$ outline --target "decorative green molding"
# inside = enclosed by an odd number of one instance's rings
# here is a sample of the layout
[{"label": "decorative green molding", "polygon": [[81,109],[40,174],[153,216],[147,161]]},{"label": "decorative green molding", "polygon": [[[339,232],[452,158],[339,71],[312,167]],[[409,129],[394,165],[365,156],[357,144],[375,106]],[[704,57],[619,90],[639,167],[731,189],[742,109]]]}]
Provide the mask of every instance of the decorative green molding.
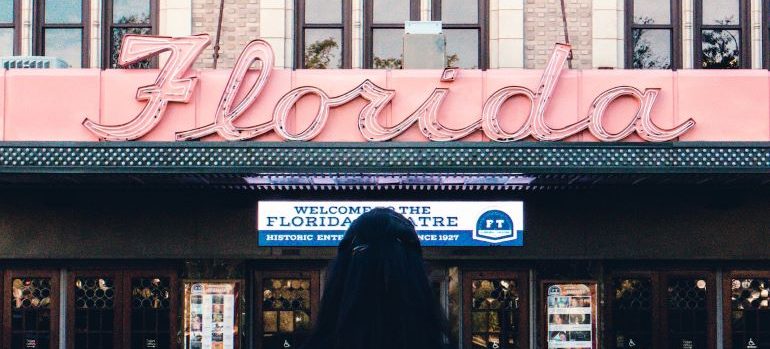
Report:
[{"label": "decorative green molding", "polygon": [[555,143],[533,142],[499,143],[483,142],[421,143],[366,143],[170,142],[0,142],[0,173],[139,173],[146,174],[179,173],[212,173],[235,174],[258,173],[536,173],[770,173],[770,143],[611,143]]}]

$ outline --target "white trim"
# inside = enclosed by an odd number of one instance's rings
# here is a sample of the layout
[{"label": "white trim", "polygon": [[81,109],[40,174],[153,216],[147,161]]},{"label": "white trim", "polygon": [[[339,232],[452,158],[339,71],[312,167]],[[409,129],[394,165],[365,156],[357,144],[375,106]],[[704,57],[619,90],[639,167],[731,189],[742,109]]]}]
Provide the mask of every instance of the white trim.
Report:
[{"label": "white trim", "polygon": [[352,31],[351,36],[352,40],[351,45],[351,67],[355,69],[363,67],[364,59],[363,60],[364,46],[364,35],[365,37],[364,28],[364,0],[351,0],[351,6],[352,18],[351,29]]},{"label": "white trim", "polygon": [[92,68],[101,68],[102,42],[102,28],[101,24],[103,18],[101,9],[103,0],[92,0],[90,4],[90,23],[85,24],[90,26],[89,31],[91,37],[87,39],[90,46],[89,55],[89,66]]},{"label": "white trim", "polygon": [[524,13],[524,0],[490,0],[489,7],[489,69],[506,68],[524,68],[524,34],[525,30]]},{"label": "white trim", "polygon": [[762,43],[763,37],[762,4],[763,0],[751,0],[750,7],[750,15],[751,21],[750,25],[751,49],[751,60],[753,69],[762,69],[763,63],[763,47]]},{"label": "white trim", "polygon": [[287,55],[287,47],[291,46],[294,41],[290,39],[293,32],[291,25],[293,21],[293,10],[289,7],[291,0],[264,0],[259,2],[259,37],[267,42],[272,46],[275,56],[275,66],[279,68],[292,67],[291,63],[286,63],[292,61],[291,55]]},{"label": "white trim", "polygon": [[694,7],[693,0],[682,0],[681,18],[682,26],[682,69],[693,69],[694,65]]},{"label": "white trim", "polygon": [[592,0],[592,68],[623,68],[625,64],[624,53],[625,44],[624,40],[625,22],[625,0]]},{"label": "white trim", "polygon": [[32,29],[34,18],[33,4],[34,0],[21,0],[21,10],[20,17],[21,25],[20,48],[20,55],[25,56],[32,55],[33,49],[33,29]]}]

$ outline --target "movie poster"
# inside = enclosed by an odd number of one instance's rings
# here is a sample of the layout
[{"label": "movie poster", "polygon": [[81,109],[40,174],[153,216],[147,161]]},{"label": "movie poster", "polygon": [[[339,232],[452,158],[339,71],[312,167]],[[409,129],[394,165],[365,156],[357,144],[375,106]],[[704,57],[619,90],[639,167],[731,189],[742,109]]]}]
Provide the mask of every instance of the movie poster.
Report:
[{"label": "movie poster", "polygon": [[585,284],[547,284],[546,329],[548,348],[595,348],[595,335],[594,326],[596,322],[596,302],[594,289],[595,285]]},{"label": "movie poster", "polygon": [[235,349],[236,335],[236,325],[235,321],[236,311],[236,298],[237,284],[233,282],[196,282],[185,284],[185,299],[186,303],[185,316],[186,332],[185,349]]}]

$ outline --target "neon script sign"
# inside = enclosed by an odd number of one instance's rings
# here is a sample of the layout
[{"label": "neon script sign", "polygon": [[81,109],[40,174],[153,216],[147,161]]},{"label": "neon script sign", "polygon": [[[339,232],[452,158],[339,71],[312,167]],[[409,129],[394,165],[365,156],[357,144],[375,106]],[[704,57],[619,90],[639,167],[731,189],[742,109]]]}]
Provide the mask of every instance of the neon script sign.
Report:
[{"label": "neon script sign", "polygon": [[[565,127],[553,128],[545,121],[545,114],[571,49],[570,45],[556,44],[535,91],[521,86],[508,86],[497,91],[484,102],[481,114],[477,120],[467,126],[457,129],[443,126],[438,117],[439,109],[450,92],[449,88],[437,87],[416,110],[395,125],[387,126],[378,121],[380,115],[398,91],[382,88],[368,79],[349,91],[338,96],[331,96],[317,87],[307,86],[295,88],[283,96],[276,104],[271,119],[262,123],[245,127],[235,125],[234,121],[258,100],[274,68],[274,54],[269,44],[262,40],[254,40],[245,46],[234,66],[211,123],[201,127],[176,133],[176,139],[180,141],[193,140],[214,134],[231,141],[248,140],[272,131],[287,140],[309,141],[315,138],[329,121],[330,110],[362,97],[367,103],[358,114],[358,128],[365,139],[376,142],[391,140],[417,123],[422,135],[433,141],[451,141],[461,139],[479,130],[493,141],[510,142],[532,137],[542,141],[559,141],[586,130],[603,142],[619,141],[635,133],[646,141],[659,142],[672,140],[694,127],[695,123],[691,118],[671,129],[664,129],[652,122],[650,113],[660,91],[658,87],[643,90],[628,86],[614,87],[599,94],[592,103],[587,116]],[[188,103],[196,86],[197,77],[188,74],[193,63],[210,41],[209,35],[204,34],[184,37],[169,37],[125,35],[118,62],[125,66],[169,50],[170,56],[159,72],[154,83],[138,89],[136,98],[146,102],[142,110],[128,122],[120,125],[103,125],[86,118],[82,124],[101,139],[111,141],[137,140],[149,132],[160,122],[169,103]],[[638,100],[639,106],[630,122],[619,132],[611,132],[603,127],[603,118],[609,105],[621,97],[630,97]],[[502,105],[508,100],[517,96],[525,97],[532,104],[526,120],[514,132],[504,130],[500,123]],[[303,130],[293,131],[288,128],[287,121],[295,105],[305,96],[314,96],[319,99],[320,105],[311,123]],[[257,60],[262,64],[259,75],[242,98],[236,102],[236,96],[241,89],[247,71]],[[452,83],[459,73],[459,68],[446,68],[441,77],[441,82]]]}]

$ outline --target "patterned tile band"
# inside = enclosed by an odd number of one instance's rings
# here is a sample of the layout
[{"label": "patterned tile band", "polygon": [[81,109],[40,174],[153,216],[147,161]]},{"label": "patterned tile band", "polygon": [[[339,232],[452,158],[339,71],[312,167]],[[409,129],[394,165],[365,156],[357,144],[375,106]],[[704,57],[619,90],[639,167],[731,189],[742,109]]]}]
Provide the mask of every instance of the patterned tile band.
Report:
[{"label": "patterned tile band", "polygon": [[701,172],[724,173],[770,173],[770,143],[669,143],[658,145],[598,145],[594,143],[526,143],[507,144],[462,142],[444,145],[413,143],[393,143],[372,145],[365,143],[216,143],[188,142],[166,143],[136,142],[98,143],[0,142],[0,173],[247,173],[280,172],[322,173],[326,172],[349,173],[638,173],[696,173]]}]

